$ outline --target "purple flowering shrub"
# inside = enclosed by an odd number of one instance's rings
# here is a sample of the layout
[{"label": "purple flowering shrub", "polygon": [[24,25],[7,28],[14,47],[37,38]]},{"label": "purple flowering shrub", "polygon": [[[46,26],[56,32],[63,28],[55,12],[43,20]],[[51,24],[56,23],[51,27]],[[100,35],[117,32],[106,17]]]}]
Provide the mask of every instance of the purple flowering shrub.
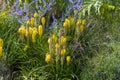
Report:
[{"label": "purple flowering shrub", "polygon": [[25,22],[32,17],[32,16],[35,12],[39,13],[39,17],[44,16],[47,18],[47,27],[49,26],[54,27],[54,26],[57,21],[58,20],[62,20],[62,21],[68,16],[75,10],[79,10],[78,11],[80,10],[80,6],[82,5],[82,1],[84,0],[29,0],[21,1],[17,0],[13,3],[15,4],[11,7],[11,14],[15,17],[16,17],[19,23],[24,24],[26,24],[23,22]]}]

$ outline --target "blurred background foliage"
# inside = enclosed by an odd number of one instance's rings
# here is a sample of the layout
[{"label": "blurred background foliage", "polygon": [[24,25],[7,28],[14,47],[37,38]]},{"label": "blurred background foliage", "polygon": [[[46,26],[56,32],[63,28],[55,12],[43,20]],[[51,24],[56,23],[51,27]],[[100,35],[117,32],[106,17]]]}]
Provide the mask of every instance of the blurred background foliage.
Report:
[{"label": "blurred background foliage", "polygon": [[[115,1],[111,0],[19,0],[5,0],[5,2],[4,9],[0,7],[1,8],[0,17],[0,38],[2,38],[4,43],[3,49],[4,53],[4,57],[0,57],[0,78],[4,80],[5,79],[12,80],[10,79],[17,80],[89,80],[118,80],[120,79],[119,74],[120,76],[120,64],[119,66],[120,60],[120,45],[119,47],[120,41],[120,25],[119,21],[120,17],[120,1],[118,0]],[[65,19],[69,19],[71,23],[70,29],[68,30],[66,35],[67,41],[66,45],[67,55],[69,54],[71,57],[71,61],[69,65],[68,66],[65,62],[63,67],[59,63],[56,67],[55,58],[53,58],[53,63],[47,64],[45,61],[45,57],[49,50],[48,38],[50,38],[54,33],[59,39],[59,35],[58,33],[60,29],[63,29],[63,25],[65,21]],[[26,22],[33,16],[35,12],[37,12],[39,16],[38,20],[40,24],[41,20],[40,19],[44,16],[46,19],[45,29],[43,34],[42,37],[37,36],[36,42],[34,43],[30,40],[28,44],[25,37],[24,41],[20,39],[20,34],[18,33],[18,29],[19,29],[21,25],[25,25],[27,28],[27,26]],[[75,30],[76,26],[76,23],[78,19],[84,20],[85,18],[86,22],[83,32],[76,36]]]}]

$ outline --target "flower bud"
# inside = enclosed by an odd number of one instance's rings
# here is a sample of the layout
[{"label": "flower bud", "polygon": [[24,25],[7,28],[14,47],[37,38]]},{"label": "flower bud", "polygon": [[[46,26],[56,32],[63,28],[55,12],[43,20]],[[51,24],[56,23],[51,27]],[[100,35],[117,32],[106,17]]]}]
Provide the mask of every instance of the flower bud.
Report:
[{"label": "flower bud", "polygon": [[45,62],[49,63],[51,60],[51,55],[50,54],[46,54],[45,61]]},{"label": "flower bud", "polygon": [[55,42],[57,42],[57,38],[53,33],[52,38],[53,42],[57,43]]},{"label": "flower bud", "polygon": [[2,17],[5,18],[6,18],[6,13],[4,13],[6,12],[2,13]]},{"label": "flower bud", "polygon": [[71,56],[67,56],[66,59],[67,63],[69,64],[71,60]]},{"label": "flower bud", "polygon": [[80,27],[80,32],[83,32],[84,30],[84,26],[82,24]]},{"label": "flower bud", "polygon": [[34,24],[35,19],[33,18],[31,18],[31,25],[35,25]]},{"label": "flower bud", "polygon": [[23,25],[19,28],[18,32],[22,35],[25,35],[26,34],[26,30],[24,26]]},{"label": "flower bud", "polygon": [[35,43],[36,41],[37,29],[35,26],[33,29],[32,38],[32,42]]},{"label": "flower bud", "polygon": [[64,28],[67,28],[67,22],[64,22],[63,25]]},{"label": "flower bud", "polygon": [[46,23],[45,17],[42,17],[41,20],[42,25],[45,26],[45,21]]},{"label": "flower bud", "polygon": [[43,29],[42,25],[39,25],[38,29],[38,33],[41,37],[43,33]]},{"label": "flower bud", "polygon": [[4,56],[3,55],[3,50],[1,46],[0,48],[0,57]]},{"label": "flower bud", "polygon": [[82,20],[82,25],[85,25],[86,24],[86,20],[84,20],[86,19]]},{"label": "flower bud", "polygon": [[65,19],[66,24],[67,22],[67,26],[69,29],[70,25],[70,20],[69,19]]},{"label": "flower bud", "polygon": [[29,28],[29,34],[32,35],[33,31],[33,30],[30,26]]},{"label": "flower bud", "polygon": [[81,25],[82,21],[79,19],[78,18],[76,25],[79,26]]},{"label": "flower bud", "polygon": [[61,36],[60,40],[62,45],[65,45],[67,40],[66,37],[62,36]]},{"label": "flower bud", "polygon": [[60,46],[57,42],[55,46],[57,48],[59,48]]},{"label": "flower bud", "polygon": [[50,44],[51,40],[51,38],[48,39],[48,44]]},{"label": "flower bud", "polygon": [[29,46],[27,45],[26,44],[23,50],[26,51],[28,50]]},{"label": "flower bud", "polygon": [[39,16],[38,13],[34,13],[34,17],[37,18]]},{"label": "flower bud", "polygon": [[62,49],[61,52],[61,56],[64,56],[66,53],[66,49]]},{"label": "flower bud", "polygon": [[3,39],[0,38],[0,47],[3,47]]},{"label": "flower bud", "polygon": [[30,26],[30,20],[29,20],[26,22],[28,26],[29,24]]}]

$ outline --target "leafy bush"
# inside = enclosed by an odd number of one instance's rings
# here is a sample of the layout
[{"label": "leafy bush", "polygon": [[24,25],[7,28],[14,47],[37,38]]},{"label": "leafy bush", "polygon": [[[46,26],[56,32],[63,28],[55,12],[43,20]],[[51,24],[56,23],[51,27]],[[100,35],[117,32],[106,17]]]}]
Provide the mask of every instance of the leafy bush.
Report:
[{"label": "leafy bush", "polygon": [[108,44],[110,43],[106,44],[110,47],[115,49],[116,50],[111,52],[113,53],[109,53],[109,51],[105,51],[101,54],[99,54],[91,59],[88,64],[86,68],[84,68],[81,74],[82,75],[82,79],[86,80],[90,79],[89,80],[97,79],[98,80],[104,80],[109,79],[114,80],[118,80],[120,79],[119,74],[120,76],[120,71],[119,66],[120,68],[119,62],[120,64],[119,57],[120,59],[119,48],[119,43],[114,43]]}]

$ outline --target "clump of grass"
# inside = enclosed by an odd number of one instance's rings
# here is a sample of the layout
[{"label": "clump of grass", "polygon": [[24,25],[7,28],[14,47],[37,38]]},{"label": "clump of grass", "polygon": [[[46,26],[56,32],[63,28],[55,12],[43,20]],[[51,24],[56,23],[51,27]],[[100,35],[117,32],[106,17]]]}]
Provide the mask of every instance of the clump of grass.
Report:
[{"label": "clump of grass", "polygon": [[91,59],[88,64],[82,71],[81,75],[81,79],[83,79],[87,80],[87,79],[91,80],[95,79],[100,80],[106,79],[104,80],[109,79],[120,79],[119,74],[120,76],[120,71],[119,66],[120,68],[119,62],[120,64],[119,57],[120,59],[119,49],[118,49],[120,46],[114,42],[113,43],[112,45],[108,43],[107,45],[110,45],[109,48],[112,47],[112,48],[117,47],[118,47],[114,52],[113,50],[110,54],[108,49],[108,51],[103,50],[105,51],[104,52],[102,51],[104,53],[99,54]]}]

